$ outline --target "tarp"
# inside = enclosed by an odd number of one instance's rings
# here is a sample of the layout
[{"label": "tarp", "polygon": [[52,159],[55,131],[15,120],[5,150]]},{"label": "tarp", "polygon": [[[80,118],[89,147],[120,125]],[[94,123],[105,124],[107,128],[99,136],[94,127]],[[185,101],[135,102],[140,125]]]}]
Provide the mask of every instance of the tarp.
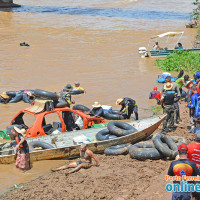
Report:
[{"label": "tarp", "polygon": [[160,34],[156,36],[151,37],[151,39],[160,38],[167,36],[169,37],[173,37],[177,35],[183,34],[185,32],[183,31],[181,32],[168,32],[161,34]]}]

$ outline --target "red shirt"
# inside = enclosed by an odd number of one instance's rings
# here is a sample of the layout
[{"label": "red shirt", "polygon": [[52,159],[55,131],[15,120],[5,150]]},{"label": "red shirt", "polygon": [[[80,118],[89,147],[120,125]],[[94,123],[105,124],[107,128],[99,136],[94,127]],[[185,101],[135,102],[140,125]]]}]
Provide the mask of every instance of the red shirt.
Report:
[{"label": "red shirt", "polygon": [[161,93],[159,92],[156,96],[157,99],[160,100],[161,100]]},{"label": "red shirt", "polygon": [[188,160],[195,162],[197,166],[199,169],[200,171],[200,143],[191,143],[187,145],[188,149]]},{"label": "red shirt", "polygon": [[197,92],[200,93],[200,89],[197,85]]}]

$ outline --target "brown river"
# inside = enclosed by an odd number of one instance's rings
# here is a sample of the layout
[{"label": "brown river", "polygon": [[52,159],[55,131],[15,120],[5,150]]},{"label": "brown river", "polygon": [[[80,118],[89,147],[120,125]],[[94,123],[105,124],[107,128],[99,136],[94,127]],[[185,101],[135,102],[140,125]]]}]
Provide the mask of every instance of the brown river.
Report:
[{"label": "brown river", "polygon": [[[160,1],[154,0],[95,0],[91,1],[87,0],[82,1],[64,0],[57,1],[49,0],[16,0],[15,3],[21,4],[22,8],[17,8],[10,10],[0,10],[0,61],[1,65],[0,70],[0,92],[25,89],[34,89],[38,88],[46,90],[58,92],[68,83],[74,84],[78,80],[86,90],[86,94],[73,97],[76,102],[91,107],[94,101],[98,101],[102,104],[107,105],[112,105],[114,109],[118,109],[115,103],[116,99],[127,96],[135,99],[139,107],[139,117],[142,118],[152,115],[152,112],[143,110],[155,105],[155,101],[149,101],[148,96],[153,87],[157,85],[160,90],[162,85],[156,83],[157,75],[162,72],[154,65],[155,59],[149,58],[140,58],[138,54],[138,48],[144,46],[148,47],[149,37],[169,31],[185,31],[183,36],[181,42],[185,48],[191,48],[197,30],[191,29],[185,29],[185,24],[190,18],[189,14],[192,10],[192,4],[193,0],[164,0]],[[0,165],[0,193],[4,192],[7,188],[19,183],[29,181],[48,171],[52,168],[64,162],[63,160],[55,160],[51,161],[42,161],[33,163],[33,167],[28,173],[23,173],[16,169],[14,165]],[[21,109],[28,105],[21,102],[14,104],[0,104],[0,130],[5,128],[10,122],[13,116]],[[18,44],[22,42],[28,43],[31,47],[22,47]]]}]

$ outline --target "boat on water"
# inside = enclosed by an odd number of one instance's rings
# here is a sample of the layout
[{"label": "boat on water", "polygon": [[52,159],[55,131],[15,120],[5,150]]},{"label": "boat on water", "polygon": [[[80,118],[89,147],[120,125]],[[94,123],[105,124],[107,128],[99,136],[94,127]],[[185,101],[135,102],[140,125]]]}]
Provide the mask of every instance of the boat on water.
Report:
[{"label": "boat on water", "polygon": [[[49,159],[62,158],[74,158],[79,156],[79,152],[80,144],[76,142],[76,138],[84,136],[87,138],[87,147],[95,153],[103,153],[105,149],[111,146],[122,144],[132,143],[133,144],[138,142],[148,137],[157,129],[164,119],[165,115],[155,116],[149,118],[136,121],[129,122],[137,131],[129,135],[124,136],[113,139],[102,141],[96,141],[96,134],[104,128],[97,128],[81,130],[63,133],[38,137],[31,138],[27,138],[27,142],[29,143],[36,141],[40,141],[45,142],[52,145],[55,148],[36,151],[30,152],[31,161],[36,161]],[[2,148],[2,150],[0,153],[0,164],[7,164],[15,162],[14,155],[14,148]],[[5,145],[10,145],[7,142]],[[1,147],[5,144],[0,145]]]},{"label": "boat on water", "polygon": [[172,77],[171,74],[172,73],[164,72],[160,75],[159,74],[157,80],[156,78],[157,82],[161,83],[165,83],[165,80],[167,76],[170,76],[171,77],[171,81],[174,82],[177,80],[177,77]]},{"label": "boat on water", "polygon": [[[149,42],[148,49],[145,47],[140,47],[139,49],[139,53],[141,57],[141,58],[150,57],[165,57],[170,54],[179,51],[188,51],[199,52],[200,54],[200,49],[196,48],[187,49],[181,48],[178,47],[177,44],[182,44],[179,42],[182,37],[184,33],[184,31],[181,32],[168,32],[157,35],[150,38]],[[159,44],[166,45],[164,48],[160,48],[159,50],[153,50],[155,49],[149,50],[150,46],[153,47],[153,44],[159,41]]]}]

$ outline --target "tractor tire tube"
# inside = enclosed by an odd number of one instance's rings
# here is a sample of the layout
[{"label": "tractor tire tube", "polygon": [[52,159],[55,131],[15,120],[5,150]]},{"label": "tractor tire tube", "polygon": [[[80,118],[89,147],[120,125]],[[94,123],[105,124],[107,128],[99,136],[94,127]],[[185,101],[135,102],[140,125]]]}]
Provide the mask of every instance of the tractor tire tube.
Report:
[{"label": "tractor tire tube", "polygon": [[74,105],[72,109],[74,110],[78,110],[85,111],[89,112],[91,110],[89,108],[85,106],[80,104],[75,104],[77,105]]},{"label": "tractor tire tube", "polygon": [[143,161],[144,160],[148,159],[153,160],[157,160],[162,158],[164,156],[154,147],[140,148],[136,147],[133,145],[132,145],[129,150],[130,157],[134,159],[141,160]]},{"label": "tractor tire tube", "polygon": [[60,108],[68,106],[68,104],[65,100],[61,99],[57,100],[59,101],[54,102],[55,104],[55,108]]},{"label": "tractor tire tube", "polygon": [[16,91],[7,91],[6,94],[10,97],[14,98],[18,92]]},{"label": "tractor tire tube", "polygon": [[10,99],[12,100],[8,102],[10,103],[16,103],[22,100],[23,98],[23,94],[20,92],[19,91],[13,99]]},{"label": "tractor tire tube", "polygon": [[[174,159],[178,153],[178,149],[177,146],[173,140],[169,137],[168,137],[165,135],[161,133],[158,133],[158,134],[154,136],[152,140],[154,144],[156,149],[162,154],[165,156],[171,158],[169,159]],[[168,144],[166,145],[163,144]]]},{"label": "tractor tire tube", "polygon": [[119,121],[112,121],[108,123],[107,127],[109,130],[111,134],[118,136],[118,137],[127,135],[131,134],[135,132],[137,132],[137,131],[134,127],[127,123]]},{"label": "tractor tire tube", "polygon": [[41,147],[43,149],[50,149],[55,148],[50,144],[45,142],[39,141],[34,141],[30,143],[29,144],[29,151],[31,152],[35,151],[34,148],[37,147]]},{"label": "tractor tire tube", "polygon": [[35,89],[37,90],[34,90],[34,94],[35,96],[44,98],[54,100],[58,100],[59,98],[59,96],[55,93],[43,90],[39,89]]},{"label": "tractor tire tube", "polygon": [[174,141],[178,148],[181,144],[187,144],[185,145],[189,144],[187,140],[188,139],[186,139],[183,137],[174,136],[170,136],[170,138]]},{"label": "tractor tire tube", "polygon": [[113,111],[112,110],[104,112],[104,118],[110,120],[122,120],[125,118],[123,116],[117,113],[117,111]]},{"label": "tractor tire tube", "polygon": [[130,145],[126,144],[122,144],[120,145],[112,146],[108,148],[105,149],[104,152],[106,155],[124,155],[128,154],[128,146]]},{"label": "tractor tire tube", "polygon": [[111,135],[109,130],[108,129],[104,129],[100,131],[96,134],[96,139],[99,141],[101,141],[113,139],[117,138],[117,136],[113,135]]},{"label": "tractor tire tube", "polygon": [[85,92],[82,90],[73,90],[70,92],[68,92],[72,95],[84,94],[83,93]]},{"label": "tractor tire tube", "polygon": [[28,98],[28,94],[27,93],[23,93],[22,98],[23,96],[23,100],[26,104],[27,103],[31,104],[33,102]]}]

